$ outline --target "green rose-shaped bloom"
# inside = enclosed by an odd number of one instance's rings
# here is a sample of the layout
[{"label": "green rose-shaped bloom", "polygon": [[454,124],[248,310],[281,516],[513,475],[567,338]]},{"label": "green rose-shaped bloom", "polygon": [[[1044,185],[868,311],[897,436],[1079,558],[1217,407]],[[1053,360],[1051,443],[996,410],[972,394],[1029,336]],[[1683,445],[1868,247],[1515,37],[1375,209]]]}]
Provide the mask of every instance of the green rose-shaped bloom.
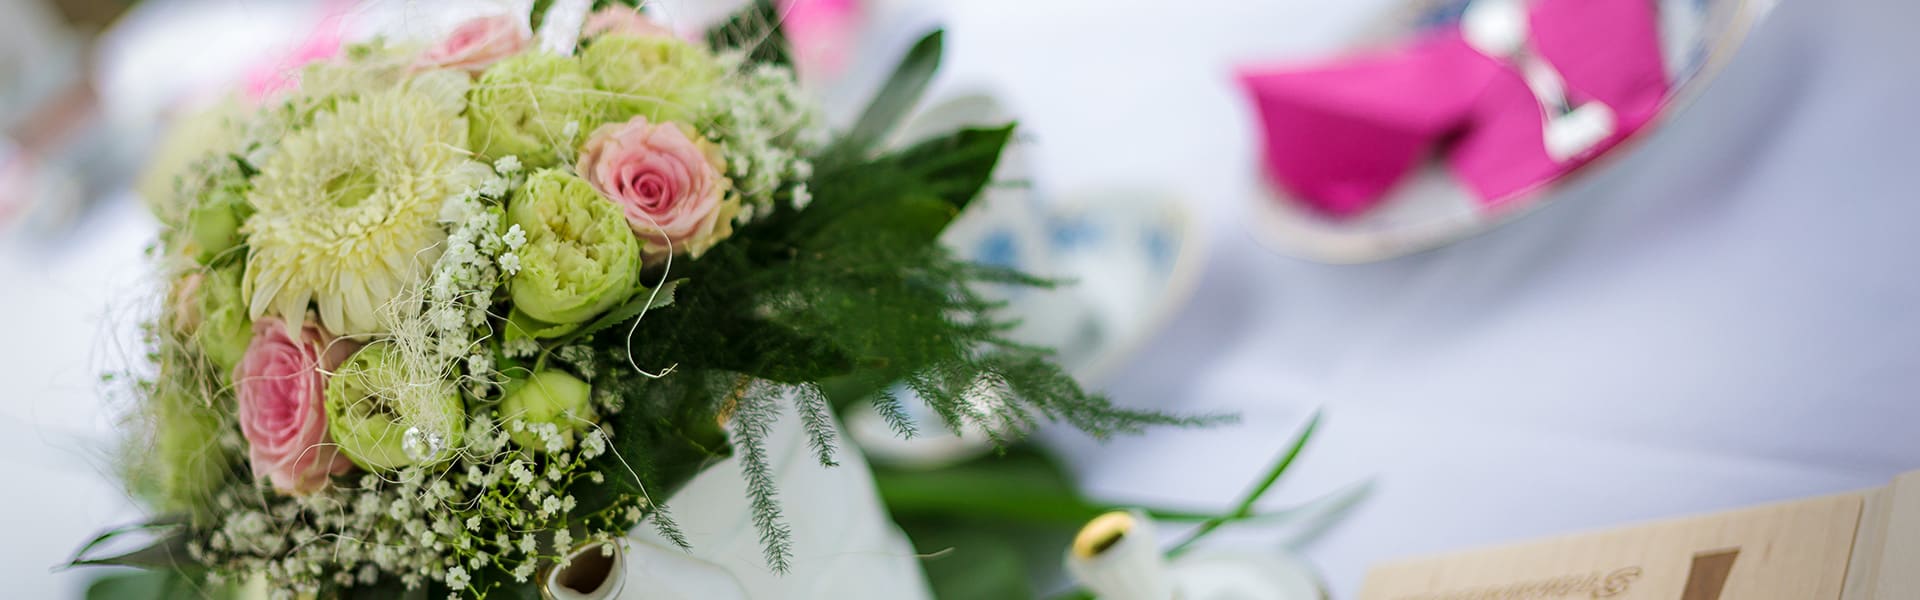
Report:
[{"label": "green rose-shaped bloom", "polygon": [[191,377],[161,377],[146,407],[153,420],[151,446],[140,447],[140,454],[130,457],[128,465],[137,490],[163,511],[188,513],[197,521],[210,520],[211,500],[214,494],[232,475],[236,460],[215,441],[224,432],[218,409],[204,399],[204,390],[192,389]]},{"label": "green rose-shaped bloom", "polygon": [[[504,422],[521,422],[525,427],[509,427],[510,437],[517,444],[530,450],[541,451],[556,451],[574,446],[576,432],[589,430],[598,420],[591,402],[591,389],[589,384],[561,371],[546,370],[538,372],[507,394],[498,407]],[[540,431],[550,424],[558,436],[559,447],[548,446]]]},{"label": "green rose-shaped bloom", "polygon": [[453,386],[429,373],[426,377],[409,377],[401,356],[384,342],[363,347],[337,369],[326,385],[325,400],[329,434],[351,461],[369,471],[395,470],[410,465],[431,463],[450,458],[464,433],[466,419],[462,400]]},{"label": "green rose-shaped bloom", "polygon": [[508,281],[515,308],[536,320],[552,324],[571,324],[586,321],[626,299],[635,290],[641,266],[641,246],[619,208],[600,196],[586,181],[561,171],[548,169],[534,173],[507,207],[507,222],[524,230],[527,242],[517,251],[521,269]]},{"label": "green rose-shaped bloom", "polygon": [[505,59],[488,68],[473,87],[469,100],[470,143],[472,150],[490,159],[514,154],[529,168],[551,166],[569,158],[581,137],[595,125],[594,116],[604,105],[591,80],[574,59],[543,52],[528,52]]},{"label": "green rose-shaped bloom", "polygon": [[253,337],[251,321],[248,317],[248,307],[243,299],[239,266],[216,270],[207,275],[200,285],[199,310],[200,320],[192,338],[204,355],[220,368],[220,373],[229,373],[240,360]]},{"label": "green rose-shaped bloom", "polygon": [[242,240],[238,230],[251,210],[247,210],[243,196],[223,189],[211,192],[209,200],[191,209],[188,219],[188,233],[192,242],[196,261],[202,264],[209,264],[240,244]]},{"label": "green rose-shaped bloom", "polygon": [[595,85],[609,96],[604,121],[625,121],[636,115],[646,116],[650,122],[693,123],[706,111],[716,83],[724,74],[724,70],[709,51],[669,36],[611,35],[593,40],[580,54],[580,63]]}]

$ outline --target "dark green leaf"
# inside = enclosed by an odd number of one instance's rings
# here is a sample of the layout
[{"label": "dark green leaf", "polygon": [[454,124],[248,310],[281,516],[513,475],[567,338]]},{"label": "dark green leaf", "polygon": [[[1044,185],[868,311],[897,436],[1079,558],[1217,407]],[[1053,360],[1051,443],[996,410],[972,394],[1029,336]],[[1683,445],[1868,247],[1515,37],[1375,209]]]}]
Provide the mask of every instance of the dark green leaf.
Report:
[{"label": "dark green leaf", "polygon": [[[164,517],[150,522],[121,527],[101,534],[78,550],[68,566],[124,566],[159,569],[170,569],[194,565],[186,553],[187,533],[179,517]],[[154,536],[150,543],[138,549],[111,556],[99,557],[89,556],[96,550],[128,534],[144,533]]]},{"label": "dark green leaf", "polygon": [[906,170],[918,176],[924,183],[924,191],[942,199],[962,211],[991,182],[994,170],[1015,128],[1014,123],[995,128],[970,128],[921,142],[900,153],[897,159]]},{"label": "dark green leaf", "polygon": [[537,31],[543,22],[546,14],[553,4],[553,0],[534,0],[531,6],[530,18],[529,20],[532,28]]},{"label": "dark green leaf", "polygon": [[[933,470],[875,468],[876,487],[890,513],[898,518],[939,519],[959,518],[1055,525],[1073,529],[1101,514],[1127,507],[1092,501],[1082,496],[1059,466],[1028,446],[1015,446],[1002,455],[990,456],[953,466]],[[1158,521],[1197,522],[1215,519],[1259,519],[1270,515],[1249,514],[1244,517],[1152,508],[1144,509]]]},{"label": "dark green leaf", "polygon": [[[331,589],[324,589],[320,597],[341,600],[424,600],[430,597],[446,598],[448,594],[446,590],[434,590],[434,583],[409,589],[396,577],[386,576],[370,585],[358,584],[348,587],[335,587]],[[498,573],[508,584],[513,584],[511,578],[490,567],[473,576],[476,584],[483,583],[483,578],[490,574]],[[495,590],[486,597],[495,599],[508,598],[538,598],[537,590],[534,596],[514,595]],[[514,584],[524,588],[533,589],[533,585],[529,584]],[[476,585],[475,589],[486,589],[484,585]]]},{"label": "dark green leaf", "polygon": [[154,569],[107,575],[95,580],[88,585],[85,595],[86,600],[198,600],[212,596],[213,590],[203,589],[203,584],[184,571],[170,569]]},{"label": "dark green leaf", "polygon": [[579,324],[556,324],[544,322],[532,317],[515,307],[504,324],[505,333],[504,337],[505,341],[511,342],[523,339],[545,339],[563,336],[579,330]]},{"label": "dark green leaf", "polygon": [[905,195],[890,203],[875,202],[869,209],[847,215],[831,224],[807,249],[820,253],[835,253],[842,250],[831,245],[835,241],[847,241],[859,244],[871,244],[877,238],[899,239],[905,248],[933,243],[944,229],[958,214],[955,207],[942,199],[927,195]]},{"label": "dark green leaf", "polygon": [[244,178],[251,178],[258,174],[260,171],[245,158],[237,154],[228,154],[229,158],[234,162]]},{"label": "dark green leaf", "polygon": [[642,286],[636,292],[628,301],[606,312],[599,318],[576,330],[551,345],[555,347],[565,346],[608,328],[631,320],[650,310],[667,307],[673,304],[676,290],[685,280],[680,279],[667,282],[656,290]]},{"label": "dark green leaf", "polygon": [[611,420],[609,452],[595,459],[589,468],[607,474],[604,484],[579,484],[572,490],[578,501],[578,514],[593,514],[644,496],[656,504],[663,503],[682,486],[710,465],[726,458],[731,453],[715,414],[696,399],[703,395],[703,390],[685,387],[673,382],[663,380],[648,385],[651,397],[627,397],[626,406],[616,419]]},{"label": "dark green leaf", "polygon": [[839,141],[836,152],[851,156],[863,155],[884,141],[915,107],[940,66],[943,49],[943,31],[935,30],[918,41],[903,58],[855,123],[851,131]]},{"label": "dark green leaf", "polygon": [[782,15],[777,5],[771,0],[754,0],[751,4],[708,32],[706,36],[709,46],[718,51],[737,49],[746,50],[749,62],[791,65],[787,41],[781,26]]},{"label": "dark green leaf", "polygon": [[917,549],[925,554],[922,565],[935,597],[944,600],[1020,600],[1033,598],[1031,576],[1020,548],[1013,540],[974,528],[955,527],[933,531],[924,530],[914,540]]}]

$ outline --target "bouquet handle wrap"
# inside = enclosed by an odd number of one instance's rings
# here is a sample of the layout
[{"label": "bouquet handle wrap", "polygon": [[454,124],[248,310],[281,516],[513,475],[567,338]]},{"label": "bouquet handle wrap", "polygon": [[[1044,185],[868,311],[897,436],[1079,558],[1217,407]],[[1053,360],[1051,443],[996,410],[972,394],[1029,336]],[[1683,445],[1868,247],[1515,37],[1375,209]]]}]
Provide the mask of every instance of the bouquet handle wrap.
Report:
[{"label": "bouquet handle wrap", "polygon": [[760,535],[752,524],[740,459],[733,457],[702,472],[665,503],[693,546],[689,554],[643,523],[630,537],[631,545],[626,567],[626,597],[679,600],[740,600],[763,598],[874,600],[928,600],[932,598],[915,551],[881,505],[868,465],[859,451],[843,450],[836,455],[839,466],[823,467],[809,451],[799,416],[784,410],[768,439],[774,475],[792,532],[793,551],[790,573],[773,573],[762,560]]}]

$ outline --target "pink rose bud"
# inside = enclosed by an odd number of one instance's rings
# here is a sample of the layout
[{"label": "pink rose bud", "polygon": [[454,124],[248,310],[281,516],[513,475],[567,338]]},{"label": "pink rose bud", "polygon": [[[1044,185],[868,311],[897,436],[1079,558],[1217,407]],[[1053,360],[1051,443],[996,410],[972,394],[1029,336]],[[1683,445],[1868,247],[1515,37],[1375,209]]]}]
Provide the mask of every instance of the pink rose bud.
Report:
[{"label": "pink rose bud", "polygon": [[827,77],[836,77],[843,72],[852,60],[863,17],[862,4],[859,0],[781,0],[780,5],[785,12],[782,28],[804,73],[816,72]]},{"label": "pink rose bud", "polygon": [[328,374],[355,351],[359,344],[333,339],[316,325],[308,325],[298,330],[298,339],[291,337],[284,321],[266,316],[253,323],[253,338],[236,369],[234,379],[237,393],[239,422],[249,446],[249,459],[254,477],[268,479],[276,490],[292,495],[308,494],[324,487],[330,475],[346,472],[352,464],[329,439],[324,404],[324,393]]},{"label": "pink rose bud", "polygon": [[718,147],[687,126],[671,123],[653,124],[641,115],[626,122],[606,124],[595,131],[580,152],[575,171],[601,194],[622,209],[631,228],[645,244],[644,254],[649,263],[672,252],[697,257],[715,243],[731,234],[731,219],[738,210],[739,200],[728,196],[733,184],[724,176],[725,162]]},{"label": "pink rose bud", "polygon": [[498,15],[470,20],[460,25],[445,39],[422,54],[416,62],[416,68],[426,69],[437,68],[457,69],[478,73],[497,61],[522,52],[530,45],[532,34],[525,19],[511,15]]},{"label": "pink rose bud", "polygon": [[650,37],[655,36],[674,37],[675,33],[671,29],[660,24],[647,17],[636,9],[620,7],[606,7],[593,13],[587,17],[583,27],[583,36],[590,37],[605,35],[626,35],[640,37]]}]

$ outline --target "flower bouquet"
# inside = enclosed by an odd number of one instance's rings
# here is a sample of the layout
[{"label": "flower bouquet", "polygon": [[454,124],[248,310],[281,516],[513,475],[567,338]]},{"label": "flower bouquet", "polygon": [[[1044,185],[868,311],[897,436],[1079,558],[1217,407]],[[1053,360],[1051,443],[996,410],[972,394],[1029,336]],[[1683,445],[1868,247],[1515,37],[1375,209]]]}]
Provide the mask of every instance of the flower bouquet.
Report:
[{"label": "flower bouquet", "polygon": [[[1039,349],[1010,342],[995,304],[972,291],[982,282],[1047,285],[1017,272],[957,260],[935,238],[986,184],[1013,127],[959,130],[898,151],[877,149],[938,67],[939,33],[917,44],[851,130],[829,135],[796,87],[771,3],[756,3],[695,44],[628,8],[560,0],[530,12],[472,20],[435,45],[376,39],[303,69],[297,86],[257,103],[224,105],[216,134],[153,207],[164,226],[155,256],[169,290],[145,332],[152,369],[130,375],[137,400],[123,462],[129,488],[155,510],[151,521],[109,532],[82,549],[74,564],[162,568],[204,593],[244,584],[290,596],[385,597],[409,590],[443,596],[538,597],[537,580],[644,524],[685,546],[668,506],[678,488],[721,459],[737,459],[768,569],[786,570],[792,540],[770,472],[772,423],[789,409],[804,426],[811,461],[835,463],[834,404],[869,402],[905,437],[915,434],[893,385],[901,383],[953,428],[977,427],[1001,439],[1053,419],[1101,436],[1193,419],[1119,408],[1082,389]],[[135,531],[151,544],[101,557]]]}]

